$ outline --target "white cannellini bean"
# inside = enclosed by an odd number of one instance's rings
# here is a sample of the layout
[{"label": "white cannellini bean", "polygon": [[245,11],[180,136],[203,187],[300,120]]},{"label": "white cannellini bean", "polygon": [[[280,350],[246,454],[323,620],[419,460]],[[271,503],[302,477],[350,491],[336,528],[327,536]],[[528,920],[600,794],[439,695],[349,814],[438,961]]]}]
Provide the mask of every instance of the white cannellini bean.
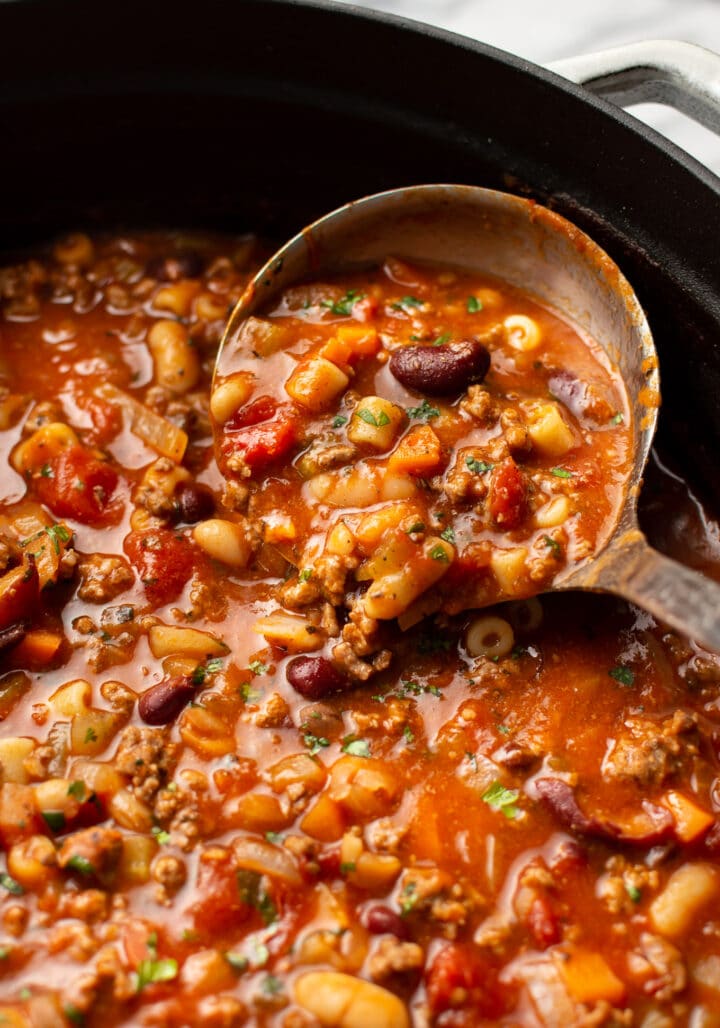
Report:
[{"label": "white cannellini bean", "polygon": [[396,1028],[408,1028],[409,1020],[405,1005],[396,995],[381,987],[354,976],[338,972],[318,971],[304,974],[296,980],[294,988],[296,1002],[320,1021],[324,1028]]},{"label": "white cannellini bean", "polygon": [[185,393],[196,385],[200,376],[200,362],[197,350],[191,343],[187,329],[178,321],[163,319],[153,325],[148,336],[148,343],[154,362],[157,383],[176,393]]},{"label": "white cannellini bean", "polygon": [[241,525],[224,519],[212,518],[197,524],[193,530],[193,537],[200,548],[213,559],[235,568],[243,568],[247,566],[252,553],[252,548],[247,534]]},{"label": "white cannellini bean", "polygon": [[671,938],[682,936],[696,916],[720,892],[720,879],[717,869],[709,864],[698,862],[683,864],[672,874],[661,893],[653,901],[649,910],[649,919],[655,930],[660,934]]}]

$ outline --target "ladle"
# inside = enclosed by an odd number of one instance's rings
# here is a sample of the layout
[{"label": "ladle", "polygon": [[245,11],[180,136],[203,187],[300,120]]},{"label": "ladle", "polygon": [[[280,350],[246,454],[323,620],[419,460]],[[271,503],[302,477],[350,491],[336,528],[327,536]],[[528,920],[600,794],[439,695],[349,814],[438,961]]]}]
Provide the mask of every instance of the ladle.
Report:
[{"label": "ladle", "polygon": [[406,259],[442,263],[489,274],[522,288],[596,340],[622,375],[631,405],[634,452],[632,465],[615,521],[590,557],[556,576],[551,590],[586,590],[612,593],[634,603],[706,648],[720,652],[720,585],[650,548],[637,523],[637,500],[658,417],[659,381],[657,354],[647,320],[631,287],[611,258],[582,231],[557,214],[527,199],[478,187],[455,185],[422,185],[388,191],[347,204],[313,223],[283,246],[254,277],[230,317],[217,358],[216,376],[232,373],[232,346],[246,317],[259,312],[285,289],[310,278],[378,265],[390,254]]}]

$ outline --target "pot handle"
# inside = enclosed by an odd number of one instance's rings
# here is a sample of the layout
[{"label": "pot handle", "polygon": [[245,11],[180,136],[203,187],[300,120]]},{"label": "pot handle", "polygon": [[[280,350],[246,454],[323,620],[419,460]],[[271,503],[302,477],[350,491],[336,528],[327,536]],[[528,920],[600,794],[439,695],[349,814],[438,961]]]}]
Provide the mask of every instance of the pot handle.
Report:
[{"label": "pot handle", "polygon": [[669,40],[651,40],[622,46],[586,55],[559,60],[548,65],[550,70],[623,107],[644,102],[657,102],[674,108],[720,135],[720,55],[696,44]]}]

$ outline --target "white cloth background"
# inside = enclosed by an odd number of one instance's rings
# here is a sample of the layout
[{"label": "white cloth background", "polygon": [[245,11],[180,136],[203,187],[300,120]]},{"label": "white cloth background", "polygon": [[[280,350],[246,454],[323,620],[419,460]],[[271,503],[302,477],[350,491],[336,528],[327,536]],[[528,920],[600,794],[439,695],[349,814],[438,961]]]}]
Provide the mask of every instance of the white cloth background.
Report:
[{"label": "white cloth background", "polygon": [[[508,0],[370,0],[352,0],[357,6],[374,8],[435,25],[473,38],[541,64],[626,43],[650,39],[676,39],[697,43],[720,53],[720,0]],[[633,109],[631,113],[652,125],[720,176],[720,139],[675,111],[647,103]]]}]

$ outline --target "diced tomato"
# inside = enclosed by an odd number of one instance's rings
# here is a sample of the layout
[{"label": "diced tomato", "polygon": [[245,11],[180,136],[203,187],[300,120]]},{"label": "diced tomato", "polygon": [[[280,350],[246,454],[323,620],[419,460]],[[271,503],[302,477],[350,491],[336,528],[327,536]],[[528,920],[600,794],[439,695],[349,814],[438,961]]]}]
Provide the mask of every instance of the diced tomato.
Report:
[{"label": "diced tomato", "polygon": [[194,549],[185,537],[167,529],[159,529],[131,533],[125,538],[124,549],[140,578],[149,601],[155,606],[162,605],[176,598],[192,574],[194,563]]},{"label": "diced tomato", "polygon": [[277,413],[278,403],[271,396],[261,396],[248,405],[241,407],[225,425],[226,431],[233,432],[240,429],[258,424],[269,420]]},{"label": "diced tomato", "polygon": [[379,302],[377,298],[373,296],[367,295],[353,303],[352,313],[354,318],[359,321],[364,322],[372,320],[378,312],[379,308]]},{"label": "diced tomato", "polygon": [[85,432],[86,437],[96,445],[105,446],[118,435],[122,427],[122,415],[120,407],[92,393],[87,393],[78,395],[77,402],[78,406],[90,416],[91,425]]},{"label": "diced tomato", "polygon": [[527,924],[530,932],[539,947],[543,949],[560,941],[561,935],[558,920],[547,897],[543,894],[538,894],[531,902],[527,915]]},{"label": "diced tomato", "polygon": [[278,405],[272,397],[264,396],[238,411],[225,427],[225,437],[222,447],[223,454],[226,459],[232,455],[239,454],[250,468],[255,469],[280,459],[288,454],[296,444],[296,429],[290,405]]},{"label": "diced tomato", "polygon": [[81,446],[71,446],[62,450],[50,459],[43,473],[33,480],[38,497],[59,517],[68,517],[86,524],[116,523],[121,515],[120,505],[111,503],[118,484],[118,476],[112,467],[94,457]]},{"label": "diced tomato", "polygon": [[490,513],[497,524],[504,528],[513,529],[519,526],[525,514],[526,504],[526,488],[523,475],[513,459],[509,457],[493,471],[490,488],[489,505]]},{"label": "diced tomato", "polygon": [[448,944],[438,951],[426,972],[426,992],[432,1016],[436,1017],[444,1011],[456,1008],[474,1011],[478,1016],[487,1018],[498,1017],[504,1012],[505,1004],[500,993],[496,972],[481,954],[469,947],[458,944]]},{"label": "diced tomato", "polygon": [[222,937],[248,920],[254,909],[242,900],[236,871],[230,862],[220,864],[200,862],[198,873],[197,894],[202,898],[192,906],[192,913],[197,931],[205,937]]},{"label": "diced tomato", "polygon": [[135,968],[144,960],[154,957],[157,948],[149,945],[152,936],[157,934],[150,923],[137,918],[133,918],[125,922],[122,929],[122,940],[128,967]]}]

